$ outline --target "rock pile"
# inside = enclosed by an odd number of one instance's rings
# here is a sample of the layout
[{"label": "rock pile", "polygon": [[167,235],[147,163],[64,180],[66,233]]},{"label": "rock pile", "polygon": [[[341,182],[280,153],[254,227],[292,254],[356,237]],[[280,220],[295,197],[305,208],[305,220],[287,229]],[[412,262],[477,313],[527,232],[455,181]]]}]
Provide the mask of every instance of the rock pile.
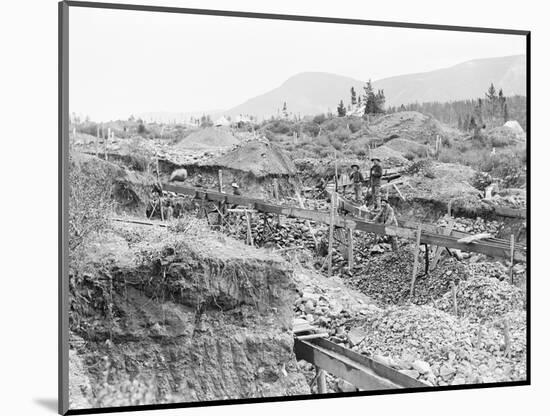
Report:
[{"label": "rock pile", "polygon": [[368,315],[361,326],[354,329],[354,340],[360,340],[358,334],[363,333],[362,339],[356,344],[348,343],[351,348],[361,353],[371,356],[376,360],[399,370],[408,375],[433,385],[456,385],[525,379],[525,339],[521,337],[525,332],[524,314],[510,315],[510,356],[505,356],[506,348],[502,330],[496,326],[476,325],[466,319],[458,319],[447,313],[428,306],[418,306],[412,305],[407,307],[390,307],[380,312]]},{"label": "rock pile", "polygon": [[[410,246],[400,247],[399,252],[389,252],[379,255],[373,255],[357,269],[353,269],[353,273],[349,278],[348,283],[376,301],[381,305],[401,305],[409,302],[410,286],[413,263],[413,251]],[[424,273],[424,262],[422,254],[420,257],[417,280],[415,286],[415,294],[412,300],[416,304],[426,304],[435,300],[447,292],[451,281],[457,282],[466,278],[467,273],[464,265],[453,258],[446,258],[440,262],[437,268],[426,276],[419,277]]]},{"label": "rock pile", "polygon": [[[502,317],[506,313],[516,310],[522,310],[524,302],[523,297],[520,289],[505,282],[490,277],[478,276],[459,283],[456,291],[457,307],[459,316],[465,316],[475,322],[491,322]],[[451,293],[449,292],[436,301],[435,306],[444,311],[453,312],[453,302]]]}]

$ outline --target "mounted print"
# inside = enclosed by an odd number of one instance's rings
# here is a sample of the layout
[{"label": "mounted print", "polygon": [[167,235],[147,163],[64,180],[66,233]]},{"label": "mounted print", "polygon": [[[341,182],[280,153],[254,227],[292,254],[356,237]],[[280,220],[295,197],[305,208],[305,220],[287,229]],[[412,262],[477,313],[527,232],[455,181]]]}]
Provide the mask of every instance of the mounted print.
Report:
[{"label": "mounted print", "polygon": [[529,384],[529,31],[367,21],[324,17],[282,15],[67,1],[59,3],[60,45],[60,413],[66,414],[396,393]]}]

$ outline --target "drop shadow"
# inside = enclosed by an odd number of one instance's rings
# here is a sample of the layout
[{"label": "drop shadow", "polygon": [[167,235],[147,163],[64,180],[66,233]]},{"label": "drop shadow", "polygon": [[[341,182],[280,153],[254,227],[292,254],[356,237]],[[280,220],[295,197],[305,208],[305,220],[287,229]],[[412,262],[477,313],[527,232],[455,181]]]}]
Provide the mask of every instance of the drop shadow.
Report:
[{"label": "drop shadow", "polygon": [[58,408],[58,400],[54,398],[36,398],[35,397],[34,402],[40,405],[46,409],[51,411],[57,414]]}]

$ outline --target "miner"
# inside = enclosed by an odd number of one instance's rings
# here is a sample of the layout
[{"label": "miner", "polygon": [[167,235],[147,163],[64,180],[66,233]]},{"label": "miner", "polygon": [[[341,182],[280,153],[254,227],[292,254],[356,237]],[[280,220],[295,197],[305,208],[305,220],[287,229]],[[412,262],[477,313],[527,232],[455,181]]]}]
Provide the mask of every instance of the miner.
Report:
[{"label": "miner", "polygon": [[372,199],[375,209],[379,209],[381,204],[380,198],[380,192],[381,178],[383,174],[383,170],[379,158],[372,158],[373,165],[370,170],[370,182]]},{"label": "miner", "polygon": [[[394,226],[398,227],[398,222],[395,213],[388,200],[384,198],[385,199],[381,199],[381,209],[373,219],[374,223]],[[391,244],[393,251],[397,251],[397,241],[395,236],[389,236],[389,240]],[[378,237],[375,239],[378,240]]]},{"label": "miner", "polygon": [[362,187],[364,180],[363,174],[359,171],[359,166],[356,164],[351,165],[352,171],[349,176],[352,183],[355,196],[355,201],[360,202],[362,198]]}]

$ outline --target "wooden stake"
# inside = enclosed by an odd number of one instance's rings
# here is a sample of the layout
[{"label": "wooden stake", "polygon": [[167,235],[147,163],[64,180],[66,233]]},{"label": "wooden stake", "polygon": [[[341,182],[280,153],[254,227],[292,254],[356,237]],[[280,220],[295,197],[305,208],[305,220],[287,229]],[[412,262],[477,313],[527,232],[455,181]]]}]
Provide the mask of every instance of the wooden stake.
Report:
[{"label": "wooden stake", "polygon": [[398,188],[396,184],[393,184],[394,189],[395,189],[399,196],[404,202],[405,200],[405,198],[404,197]]},{"label": "wooden stake", "polygon": [[[223,212],[223,207],[224,203],[220,201],[218,204],[218,213],[219,211],[218,218],[218,222],[221,229],[221,227],[223,223],[223,217],[221,213]],[[223,184],[222,171],[220,168],[218,171],[218,190],[221,194],[223,191]]]},{"label": "wooden stake", "polygon": [[97,128],[97,134],[95,140],[95,156],[98,157],[99,157],[99,125]]},{"label": "wooden stake", "polygon": [[511,343],[509,329],[509,325],[508,320],[504,319],[503,322],[503,328],[504,336],[505,348],[504,355],[505,357],[509,357],[511,352]]},{"label": "wooden stake", "polygon": [[247,210],[245,213],[247,225],[247,241],[249,245],[253,245],[253,240],[251,226],[251,215],[249,211]]},{"label": "wooden stake", "polygon": [[105,132],[103,128],[102,129],[102,133],[104,145],[104,157],[106,161],[108,160],[107,147],[107,137],[105,136]]},{"label": "wooden stake", "polygon": [[515,235],[512,233],[510,237],[510,249],[511,253],[510,256],[510,263],[511,261],[509,272],[511,285],[512,284],[514,283],[513,274],[514,259],[515,243]]},{"label": "wooden stake", "polygon": [[456,317],[457,315],[458,317],[457,301],[456,290],[456,286],[454,282],[455,281],[451,281],[451,291],[453,303],[453,311]]},{"label": "wooden stake", "polygon": [[318,367],[316,367],[316,371],[317,373],[316,377],[317,381],[317,393],[320,394],[326,394],[327,392],[326,377],[326,372],[322,369]]},{"label": "wooden stake", "polygon": [[[278,182],[277,178],[273,178],[273,182],[274,194],[275,199],[279,202],[279,191]],[[277,224],[280,224],[280,215],[276,214],[276,220]]]},{"label": "wooden stake", "polygon": [[414,294],[415,283],[418,266],[418,259],[420,247],[421,231],[421,226],[419,225],[417,229],[416,240],[415,248],[414,253],[414,260],[411,280],[410,297],[411,302]]},{"label": "wooden stake", "polygon": [[334,234],[335,210],[337,194],[334,191],[331,196],[330,220],[329,229],[329,236],[328,259],[328,273],[329,277],[332,276],[332,258]]},{"label": "wooden stake", "polygon": [[335,191],[338,192],[338,160],[335,152]]},{"label": "wooden stake", "polygon": [[354,263],[353,246],[353,229],[349,228],[347,230],[348,250],[348,266],[350,269],[352,268]]}]

